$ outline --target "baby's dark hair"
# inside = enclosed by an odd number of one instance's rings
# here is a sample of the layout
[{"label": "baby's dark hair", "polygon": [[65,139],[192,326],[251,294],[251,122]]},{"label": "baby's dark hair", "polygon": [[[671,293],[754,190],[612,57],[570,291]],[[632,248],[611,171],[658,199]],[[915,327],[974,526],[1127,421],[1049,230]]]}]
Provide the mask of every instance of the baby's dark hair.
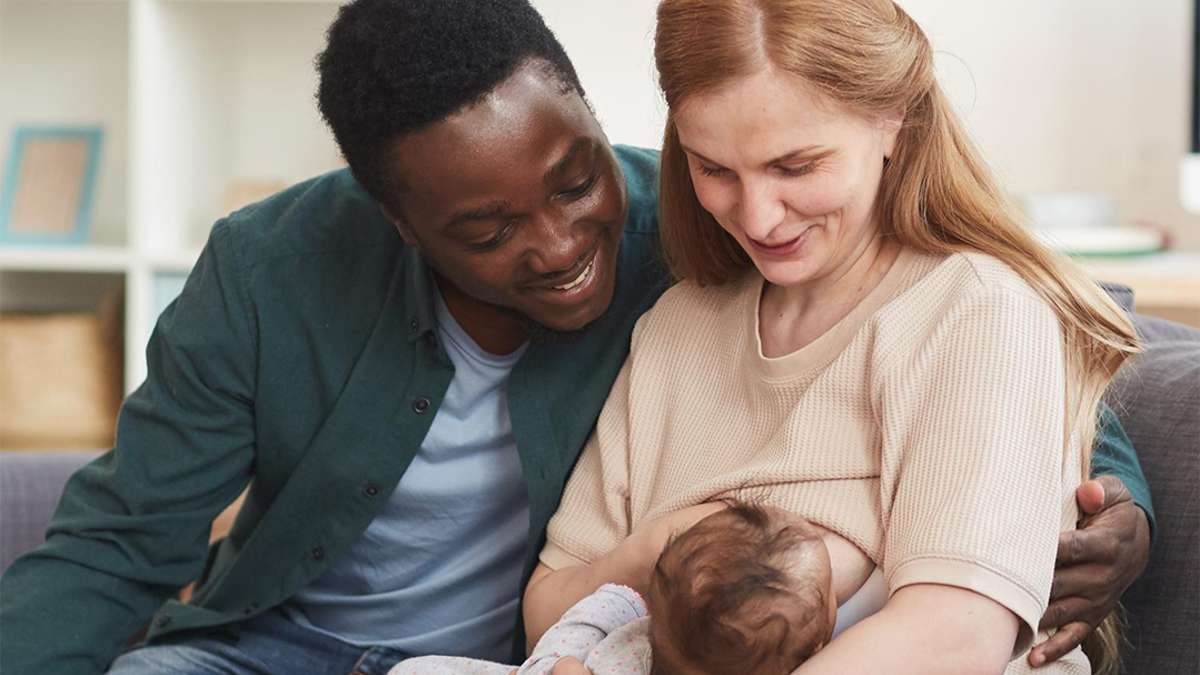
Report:
[{"label": "baby's dark hair", "polygon": [[738,503],[708,517],[674,539],[662,553],[653,571],[647,602],[651,617],[652,675],[787,675],[829,640],[833,629],[828,610],[829,570],[823,541],[815,529],[802,522],[784,522],[760,506]]},{"label": "baby's dark hair", "polygon": [[355,0],[341,7],[327,33],[327,45],[316,61],[319,78],[317,103],[356,179],[376,199],[388,205],[402,184],[386,169],[390,142],[448,117],[482,99],[527,62],[536,61],[567,90],[584,94],[576,73],[561,45],[528,0]]}]

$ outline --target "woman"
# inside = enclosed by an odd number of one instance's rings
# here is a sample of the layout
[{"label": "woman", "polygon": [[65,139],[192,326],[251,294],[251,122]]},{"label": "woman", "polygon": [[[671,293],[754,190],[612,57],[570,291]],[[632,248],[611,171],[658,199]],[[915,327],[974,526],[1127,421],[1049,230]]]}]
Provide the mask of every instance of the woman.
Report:
[{"label": "woman", "polygon": [[[527,618],[571,599],[572,592],[615,577],[637,581],[660,542],[641,525],[694,504],[757,491],[770,504],[805,516],[851,541],[882,569],[890,594],[883,609],[834,640],[797,672],[992,673],[1022,671],[1050,592],[1057,533],[1076,526],[1074,491],[1088,468],[1098,400],[1115,372],[1137,349],[1134,330],[1122,313],[1093,283],[1031,239],[995,183],[934,79],[932,50],[920,28],[890,0],[665,0],[659,7],[655,58],[669,111],[662,161],[661,218],[666,249],[681,284],[669,291],[635,331],[631,354],[569,485],[527,595]],[[1090,673],[1086,657],[1078,650],[1042,670],[1058,673]]]}]

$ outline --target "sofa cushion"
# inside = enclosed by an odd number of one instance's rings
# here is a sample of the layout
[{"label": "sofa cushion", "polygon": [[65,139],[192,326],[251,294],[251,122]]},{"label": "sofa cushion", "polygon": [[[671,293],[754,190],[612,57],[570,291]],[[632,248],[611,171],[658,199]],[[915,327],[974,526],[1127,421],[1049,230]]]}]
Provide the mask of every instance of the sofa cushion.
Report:
[{"label": "sofa cushion", "polygon": [[1126,633],[1131,645],[1123,651],[1129,675],[1167,675],[1200,673],[1200,645],[1195,637],[1200,633],[1200,546],[1200,409],[1200,331],[1160,319],[1134,315],[1145,352],[1119,374],[1108,398],[1133,442],[1150,488],[1158,527],[1149,566],[1142,578],[1131,587],[1122,600],[1130,620]]},{"label": "sofa cushion", "polygon": [[46,529],[59,500],[66,481],[77,468],[99,456],[100,452],[6,452],[0,453],[0,512],[3,516],[3,526],[0,530],[0,573],[15,559],[43,542]]}]

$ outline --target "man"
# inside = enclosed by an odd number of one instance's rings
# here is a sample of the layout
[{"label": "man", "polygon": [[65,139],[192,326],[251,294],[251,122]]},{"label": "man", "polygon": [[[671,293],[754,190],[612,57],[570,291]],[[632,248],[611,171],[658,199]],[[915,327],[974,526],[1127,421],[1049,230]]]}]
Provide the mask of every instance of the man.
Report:
[{"label": "man", "polygon": [[[568,475],[626,354],[632,326],[666,285],[657,238],[654,152],[609,146],[562,48],[525,0],[359,0],[340,9],[320,61],[319,105],[354,173],[336,172],[291,188],[218,223],[181,296],[163,315],[148,349],[148,379],[123,407],[114,450],[72,477],[44,546],[14,563],[0,585],[1,671],[38,674],[103,672],[129,636],[149,621],[145,647],[127,652],[112,664],[113,673],[381,673],[404,656],[442,652],[499,660],[520,658],[519,598]],[[1108,479],[1090,527],[1062,545],[1085,563],[1064,571],[1058,625],[1094,624],[1146,563],[1149,521],[1116,479]],[[1145,499],[1144,480],[1119,425],[1105,433],[1107,466]],[[249,484],[250,490],[231,533],[205,555],[210,521]],[[190,605],[164,600],[194,578],[199,582]],[[1130,539],[1111,560],[1095,553],[1121,537]]]}]

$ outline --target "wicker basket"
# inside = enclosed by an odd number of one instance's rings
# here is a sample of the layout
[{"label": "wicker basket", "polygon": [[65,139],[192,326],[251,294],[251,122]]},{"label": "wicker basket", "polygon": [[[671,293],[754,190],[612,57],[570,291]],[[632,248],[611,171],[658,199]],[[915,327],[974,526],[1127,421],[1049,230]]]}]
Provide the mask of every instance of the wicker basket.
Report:
[{"label": "wicker basket", "polygon": [[106,449],[113,444],[117,415],[122,399],[123,352],[121,348],[120,309],[114,301],[98,313],[37,315],[21,314],[0,314],[0,450],[35,450]]}]

